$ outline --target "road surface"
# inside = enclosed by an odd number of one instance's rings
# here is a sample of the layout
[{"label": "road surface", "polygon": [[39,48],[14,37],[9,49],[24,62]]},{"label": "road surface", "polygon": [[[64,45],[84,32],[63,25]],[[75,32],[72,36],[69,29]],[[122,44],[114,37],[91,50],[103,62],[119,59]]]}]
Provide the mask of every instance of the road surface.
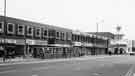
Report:
[{"label": "road surface", "polygon": [[24,64],[6,65],[1,65],[0,68],[0,76],[135,76],[135,56],[112,56],[100,57],[96,58],[89,56],[91,57],[85,57],[79,60],[80,59],[76,60],[75,59],[73,60],[64,61],[54,62],[37,63],[29,64]]}]

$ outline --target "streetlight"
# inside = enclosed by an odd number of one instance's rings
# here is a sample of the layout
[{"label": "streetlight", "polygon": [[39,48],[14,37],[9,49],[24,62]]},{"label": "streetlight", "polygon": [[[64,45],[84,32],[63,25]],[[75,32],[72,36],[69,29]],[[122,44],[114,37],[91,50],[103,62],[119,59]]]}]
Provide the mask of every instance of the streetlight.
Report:
[{"label": "streetlight", "polygon": [[[96,28],[97,26],[96,31],[98,34],[99,30],[99,24],[104,22],[103,18],[102,20],[101,20],[97,22],[96,23]],[[97,19],[98,19],[98,18],[97,17]]]},{"label": "streetlight", "polygon": [[6,47],[5,41],[6,42],[5,40],[6,36],[5,38],[6,34],[5,32],[6,28],[5,30],[6,24],[6,10],[7,2],[8,1],[4,0],[4,47],[3,45],[4,49],[4,53],[3,62],[5,62],[5,59],[7,54],[7,50],[5,49]]},{"label": "streetlight", "polygon": [[[97,26],[95,35],[98,35],[99,29],[99,23],[101,23],[105,21],[103,20],[99,21],[101,22],[96,22],[96,28]],[[96,37],[94,40],[95,45],[94,48],[96,54],[96,48],[97,36]]]}]

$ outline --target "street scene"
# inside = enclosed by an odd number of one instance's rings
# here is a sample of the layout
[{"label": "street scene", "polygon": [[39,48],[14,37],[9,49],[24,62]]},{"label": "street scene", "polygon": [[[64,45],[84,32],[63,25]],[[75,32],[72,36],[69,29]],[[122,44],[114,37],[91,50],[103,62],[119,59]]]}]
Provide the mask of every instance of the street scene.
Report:
[{"label": "street scene", "polygon": [[135,22],[134,24],[135,17],[134,12],[135,4],[134,6],[135,1],[131,0],[72,0],[1,0],[0,3],[0,76],[135,76],[135,43],[134,28]]}]

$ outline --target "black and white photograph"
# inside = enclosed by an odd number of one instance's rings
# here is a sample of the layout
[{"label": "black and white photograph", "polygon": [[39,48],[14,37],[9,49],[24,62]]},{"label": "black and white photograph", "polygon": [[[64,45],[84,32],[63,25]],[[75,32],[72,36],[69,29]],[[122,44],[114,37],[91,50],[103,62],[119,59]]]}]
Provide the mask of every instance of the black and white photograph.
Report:
[{"label": "black and white photograph", "polygon": [[135,16],[135,0],[0,0],[0,76],[135,76]]}]

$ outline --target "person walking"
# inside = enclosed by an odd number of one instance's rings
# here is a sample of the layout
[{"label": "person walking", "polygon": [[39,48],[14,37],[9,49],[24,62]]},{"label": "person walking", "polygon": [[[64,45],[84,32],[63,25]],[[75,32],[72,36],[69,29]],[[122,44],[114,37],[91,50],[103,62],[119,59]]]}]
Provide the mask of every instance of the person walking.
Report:
[{"label": "person walking", "polygon": [[3,49],[4,53],[3,58],[3,62],[6,62],[7,58],[7,50],[5,49]]}]

